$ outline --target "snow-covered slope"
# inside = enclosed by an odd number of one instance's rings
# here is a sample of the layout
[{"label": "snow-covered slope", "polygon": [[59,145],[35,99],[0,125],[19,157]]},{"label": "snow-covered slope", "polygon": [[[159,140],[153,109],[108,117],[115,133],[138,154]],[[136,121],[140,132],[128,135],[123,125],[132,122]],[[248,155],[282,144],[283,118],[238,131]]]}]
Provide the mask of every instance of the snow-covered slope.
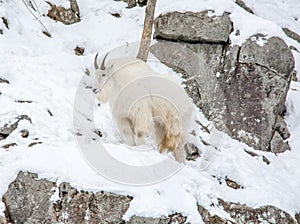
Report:
[{"label": "snow-covered slope", "polygon": [[[2,0],[0,4],[0,17],[8,18],[9,30],[0,21],[0,27],[4,34],[0,36],[0,77],[8,80],[10,84],[0,83],[0,127],[18,115],[25,114],[32,118],[32,123],[26,120],[20,121],[17,129],[4,140],[0,141],[0,146],[13,142],[18,144],[6,150],[0,147],[0,196],[4,194],[8,185],[15,177],[19,170],[26,170],[37,173],[42,177],[60,182],[68,181],[76,188],[95,191],[104,190],[135,196],[124,218],[129,218],[132,214],[157,217],[175,212],[188,216],[188,221],[195,223],[203,222],[195,206],[197,201],[211,212],[225,216],[221,208],[209,206],[217,203],[217,197],[230,201],[245,203],[253,207],[269,204],[285,210],[293,215],[300,210],[300,82],[292,82],[287,100],[288,112],[286,119],[291,135],[289,139],[292,150],[276,156],[271,153],[255,151],[258,155],[264,155],[272,162],[268,165],[259,157],[252,157],[243,150],[253,151],[253,149],[224,135],[220,151],[210,166],[203,170],[197,162],[188,162],[178,173],[166,180],[152,185],[136,187],[118,184],[107,180],[90,168],[81,155],[75,140],[73,128],[73,102],[79,82],[86,68],[91,66],[96,52],[104,53],[114,48],[140,39],[144,17],[144,8],[136,7],[132,9],[126,9],[126,3],[109,0],[92,0],[78,1],[82,22],[68,26],[55,22],[47,17],[39,17],[52,35],[52,39],[42,34],[43,27],[30,13],[22,1]],[[285,40],[288,45],[293,45],[300,51],[300,44],[286,36],[280,28],[287,27],[299,33],[300,6],[297,0],[287,2],[277,0],[275,5],[273,0],[255,1],[245,0],[258,16],[250,14],[230,0],[158,0],[156,14],[174,10],[185,11],[214,10],[216,14],[221,14],[225,11],[230,12],[230,17],[233,21],[235,30],[240,30],[240,35],[231,34],[232,44],[241,44],[250,36],[256,33],[279,36]],[[98,107],[95,113],[101,117],[100,127],[110,133],[111,119],[105,105],[102,110]],[[40,0],[36,0],[40,12],[32,12],[37,16],[47,14],[48,4]],[[234,180],[245,188],[234,190],[226,185],[224,180],[225,176]],[[300,53],[293,51],[296,62],[296,69],[300,79]],[[73,49],[77,46],[85,47],[84,56],[76,56]],[[29,138],[22,138],[20,132],[26,128],[29,132]],[[127,155],[119,146],[112,146],[120,151],[122,157]],[[110,14],[118,12],[122,18],[116,18]],[[32,147],[27,146],[33,142],[43,142]],[[0,210],[4,211],[4,205],[0,202]],[[20,104],[19,100],[33,102]],[[50,1],[58,4],[62,1]],[[154,153],[154,157],[161,156]]]}]

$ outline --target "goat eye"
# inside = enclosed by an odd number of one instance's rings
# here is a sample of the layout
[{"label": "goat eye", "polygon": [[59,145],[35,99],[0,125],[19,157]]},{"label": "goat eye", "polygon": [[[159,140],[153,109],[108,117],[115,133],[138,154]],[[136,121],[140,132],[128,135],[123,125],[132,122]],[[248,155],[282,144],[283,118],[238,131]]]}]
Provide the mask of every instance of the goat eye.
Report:
[{"label": "goat eye", "polygon": [[102,77],[106,76],[104,75],[106,74],[102,74]]}]

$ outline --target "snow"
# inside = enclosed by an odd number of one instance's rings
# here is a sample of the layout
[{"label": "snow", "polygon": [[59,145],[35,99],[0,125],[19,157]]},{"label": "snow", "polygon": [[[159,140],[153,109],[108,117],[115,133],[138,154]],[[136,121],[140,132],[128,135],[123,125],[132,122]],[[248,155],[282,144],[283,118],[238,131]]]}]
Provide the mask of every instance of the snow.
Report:
[{"label": "snow", "polygon": [[[274,205],[292,214],[300,210],[300,165],[300,82],[292,82],[287,98],[288,113],[286,119],[291,135],[289,142],[292,150],[276,156],[271,153],[255,151],[258,155],[267,157],[271,163],[266,165],[260,157],[252,157],[243,150],[253,151],[253,149],[231,138],[224,134],[218,152],[212,152],[211,163],[204,167],[199,161],[186,163],[176,174],[161,182],[145,186],[128,186],[107,180],[92,169],[83,158],[76,143],[73,127],[73,106],[76,90],[86,68],[90,69],[96,52],[102,54],[119,46],[138,41],[141,35],[144,16],[144,8],[138,7],[126,9],[126,3],[107,0],[98,1],[94,0],[79,1],[82,22],[68,26],[53,21],[34,12],[45,25],[53,37],[50,38],[42,34],[43,27],[32,16],[21,1],[2,0],[0,4],[0,16],[8,19],[10,29],[6,29],[0,21],[0,28],[5,34],[0,36],[0,77],[9,80],[10,84],[0,83],[0,126],[21,114],[26,114],[32,119],[32,123],[26,120],[20,122],[17,129],[7,138],[0,142],[0,146],[14,142],[18,145],[5,150],[0,147],[0,196],[5,193],[9,184],[21,169],[38,173],[40,177],[59,182],[67,181],[76,188],[93,191],[105,190],[134,197],[124,218],[129,219],[131,215],[155,217],[179,212],[187,216],[190,223],[203,223],[196,206],[197,201],[212,213],[225,217],[229,217],[217,204],[217,198],[235,202],[245,203],[250,206]],[[232,44],[241,44],[249,37],[259,32],[270,37],[275,35],[284,39],[288,45],[293,45],[300,51],[300,44],[286,36],[281,28],[286,26],[300,34],[299,22],[300,18],[299,1],[269,0],[254,1],[245,0],[246,4],[253,9],[255,15],[250,14],[235,4],[233,0],[225,0],[221,3],[217,0],[166,0],[157,2],[156,15],[173,10],[184,11],[214,10],[214,15],[221,15],[224,11],[229,12],[234,24],[234,30],[230,37]],[[116,144],[111,117],[107,104],[100,107],[95,103],[96,126],[101,130],[105,130],[104,137],[113,156],[135,165],[150,163],[171,156],[160,154],[156,151],[147,152],[145,157]],[[236,190],[227,187],[223,180],[221,186],[217,178],[224,179],[227,176],[245,188]],[[46,14],[49,7],[44,1],[36,0],[41,14]],[[73,49],[77,46],[85,47],[84,56],[75,56]],[[300,63],[300,53],[293,51],[299,79]],[[172,72],[163,66],[154,65],[161,73]],[[22,138],[20,132],[26,128],[29,132],[28,138]],[[120,12],[122,18],[115,18],[110,13]],[[17,100],[29,100],[33,103],[18,103]],[[201,122],[210,123],[199,113]],[[30,143],[39,141],[43,143],[28,147]],[[55,0],[57,4],[68,5],[62,1]],[[0,210],[4,212],[4,204],[0,202]],[[206,140],[210,137],[200,133]],[[240,30],[240,35],[236,35],[236,30]],[[58,195],[54,195],[52,199],[56,199]]]}]

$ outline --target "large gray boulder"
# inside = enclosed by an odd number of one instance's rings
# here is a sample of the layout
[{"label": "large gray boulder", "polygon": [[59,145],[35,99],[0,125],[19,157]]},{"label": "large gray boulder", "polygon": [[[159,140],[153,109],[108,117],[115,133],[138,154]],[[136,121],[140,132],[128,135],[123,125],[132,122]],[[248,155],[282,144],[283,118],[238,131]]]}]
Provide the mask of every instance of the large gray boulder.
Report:
[{"label": "large gray boulder", "polygon": [[2,199],[6,207],[5,213],[8,221],[16,224],[21,223],[21,224],[30,223],[51,223],[55,222],[55,216],[53,216],[52,207],[50,199],[54,192],[53,190],[56,185],[55,183],[47,180],[37,180],[38,176],[36,174],[24,172],[20,172],[17,177],[15,181],[10,184],[7,192],[3,195]]},{"label": "large gray boulder", "polygon": [[39,179],[36,174],[25,172],[20,172],[16,178],[9,186],[7,192],[3,195],[2,199],[5,205],[6,211],[5,210],[6,216],[8,222],[25,224],[40,223],[123,223],[122,218],[129,206],[132,197],[119,195],[107,192],[99,192],[95,193],[91,192],[79,191],[72,187],[67,183],[62,183],[58,186],[53,182],[43,179]]},{"label": "large gray boulder", "polygon": [[155,20],[154,24],[155,28],[155,38],[161,38],[171,40],[179,40],[189,42],[199,42],[220,43],[224,43],[228,42],[228,36],[232,29],[232,24],[228,14],[226,12],[221,16],[215,16],[209,15],[209,11],[204,11],[199,13],[187,12],[182,13],[180,12],[172,12],[158,16]]},{"label": "large gray boulder", "polygon": [[[294,59],[290,50],[283,40],[277,37],[272,37],[267,39],[260,35],[257,35],[250,38],[241,46],[231,46],[227,43],[213,44],[213,39],[206,42],[208,43],[194,42],[192,43],[183,41],[175,42],[173,36],[166,40],[160,40],[151,47],[151,52],[163,63],[172,68],[176,71],[181,72],[186,80],[186,90],[197,106],[202,109],[207,118],[214,122],[215,126],[220,130],[258,150],[269,151],[276,153],[283,152],[290,148],[288,144],[285,140],[290,136],[286,125],[282,117],[286,97],[294,67]],[[181,14],[181,20],[184,25],[185,18],[190,23],[190,17],[189,13]],[[206,22],[194,20],[194,24]],[[165,18],[172,18],[171,13]],[[229,33],[226,33],[227,37],[224,40],[229,38]],[[179,37],[178,40],[185,40]],[[178,14],[174,11],[174,16]],[[214,35],[218,36],[217,31]]]}]

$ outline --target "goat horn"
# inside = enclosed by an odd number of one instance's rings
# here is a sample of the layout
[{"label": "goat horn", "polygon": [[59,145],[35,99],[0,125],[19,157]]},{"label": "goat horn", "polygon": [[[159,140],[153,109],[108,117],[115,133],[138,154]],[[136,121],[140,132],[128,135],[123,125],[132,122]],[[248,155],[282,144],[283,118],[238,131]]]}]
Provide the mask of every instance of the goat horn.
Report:
[{"label": "goat horn", "polygon": [[99,67],[97,63],[97,61],[98,53],[97,53],[94,60],[94,65],[95,69],[98,69]]},{"label": "goat horn", "polygon": [[105,70],[105,63],[106,57],[107,57],[109,53],[107,53],[103,59],[103,60],[100,67],[101,70]]}]

